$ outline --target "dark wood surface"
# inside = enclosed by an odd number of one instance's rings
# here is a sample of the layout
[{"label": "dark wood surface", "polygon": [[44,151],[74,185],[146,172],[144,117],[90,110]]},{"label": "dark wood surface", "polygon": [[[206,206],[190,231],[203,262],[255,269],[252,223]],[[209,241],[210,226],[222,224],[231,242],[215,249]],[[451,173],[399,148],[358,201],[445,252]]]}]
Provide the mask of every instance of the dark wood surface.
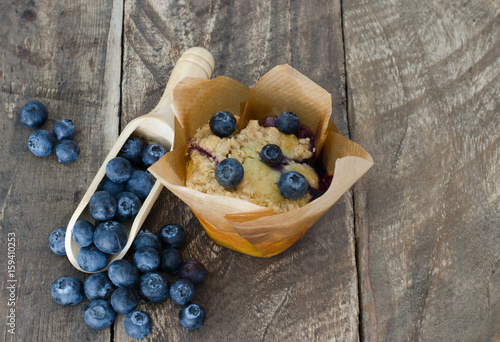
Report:
[{"label": "dark wood surface", "polygon": [[[168,300],[158,304],[141,303],[140,308],[152,314],[155,326],[147,341],[500,341],[500,202],[499,198],[500,86],[500,3],[494,0],[413,2],[409,1],[198,1],[118,0],[96,1],[0,1],[0,134],[3,146],[0,150],[0,260],[1,278],[0,317],[8,315],[7,240],[10,232],[16,235],[16,335],[8,334],[8,326],[2,323],[3,341],[129,341],[120,315],[112,327],[96,332],[83,323],[83,309],[87,300],[75,307],[61,307],[50,298],[50,284],[64,274],[86,279],[65,258],[54,255],[48,247],[48,236],[54,228],[65,226],[121,129],[134,118],[150,111],[160,99],[174,62],[190,46],[205,46],[216,58],[214,76],[227,75],[250,87],[274,65],[288,63],[333,94],[332,117],[342,134],[361,144],[374,158],[375,166],[319,220],[301,240],[284,253],[269,259],[252,258],[218,246],[211,241],[187,206],[164,189],[144,226],[156,233],[165,223],[181,223],[188,232],[188,244],[182,251],[184,259],[199,259],[210,272],[194,298],[207,309],[207,321],[201,329],[189,332],[178,324],[178,306]],[[76,164],[62,165],[55,156],[36,158],[25,145],[31,131],[21,125],[18,114],[23,104],[35,98],[47,104],[50,119],[42,128],[50,130],[54,122],[68,117],[74,121],[82,154]]]}]

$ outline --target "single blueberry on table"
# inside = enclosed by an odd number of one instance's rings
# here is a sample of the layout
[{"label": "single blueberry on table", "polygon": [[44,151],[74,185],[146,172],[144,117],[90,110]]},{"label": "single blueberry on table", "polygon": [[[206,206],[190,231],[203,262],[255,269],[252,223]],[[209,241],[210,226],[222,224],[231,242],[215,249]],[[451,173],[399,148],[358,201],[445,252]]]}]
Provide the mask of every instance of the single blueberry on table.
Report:
[{"label": "single blueberry on table", "polygon": [[289,171],[282,174],[278,182],[278,188],[281,195],[285,198],[291,200],[296,200],[302,197],[307,193],[309,186],[306,178],[301,173],[294,171]]},{"label": "single blueberry on table", "polygon": [[144,148],[144,144],[141,138],[135,137],[129,137],[124,144],[121,149],[118,156],[128,159],[131,164],[136,165],[141,163],[142,159],[142,152]]},{"label": "single blueberry on table", "polygon": [[131,192],[122,192],[115,196],[115,199],[117,204],[116,219],[124,221],[134,219],[141,207],[142,203],[138,196]]},{"label": "single blueberry on table", "polygon": [[274,144],[269,144],[264,146],[261,150],[259,155],[262,162],[269,166],[274,166],[278,165],[281,161],[283,157],[282,151],[280,147]]},{"label": "single blueberry on table", "polygon": [[279,115],[278,116],[276,122],[276,128],[280,131],[285,134],[294,134],[298,132],[300,128],[300,120],[296,114],[292,112],[284,112]]},{"label": "single blueberry on table", "polygon": [[64,119],[55,123],[53,127],[53,133],[57,140],[72,139],[74,138],[76,134],[76,130],[74,126],[72,121],[68,119]]},{"label": "single blueberry on table", "polygon": [[37,130],[31,134],[28,140],[28,146],[31,152],[36,156],[40,157],[44,157],[48,156],[52,153],[53,147],[55,143],[55,139],[51,133],[46,130],[41,129]]},{"label": "single blueberry on table", "polygon": [[133,251],[137,251],[145,247],[150,247],[156,249],[159,253],[161,249],[161,243],[159,238],[148,230],[144,230],[146,231],[140,231],[139,233],[134,240],[131,247]]},{"label": "single blueberry on table", "polygon": [[91,302],[85,307],[84,314],[84,319],[87,324],[91,327],[98,330],[103,329],[110,326],[114,322],[115,316],[115,312],[111,306],[108,302],[102,299],[98,299]]},{"label": "single blueberry on table", "polygon": [[157,161],[164,155],[167,153],[167,150],[162,146],[158,144],[153,144],[149,145],[143,150],[142,155],[142,160],[145,166],[148,167],[152,165]]},{"label": "single blueberry on table", "polygon": [[22,124],[26,127],[30,129],[34,129],[38,128],[43,125],[46,121],[48,117],[48,112],[45,106],[41,102],[37,101],[28,101],[22,108],[20,114],[20,119]]},{"label": "single blueberry on table", "polygon": [[108,270],[108,275],[113,284],[119,287],[123,287],[132,288],[138,284],[140,276],[139,271],[136,267],[129,262],[125,260],[115,260],[109,265]]},{"label": "single blueberry on table", "polygon": [[53,298],[57,303],[61,305],[66,306],[74,305],[80,302],[83,298],[83,284],[78,278],[70,276],[63,276],[54,281],[51,287],[51,294]]},{"label": "single blueberry on table", "polygon": [[232,134],[236,129],[237,123],[236,119],[233,114],[227,111],[220,111],[213,115],[209,121],[209,125],[211,132],[215,135],[219,137],[226,137]]},{"label": "single blueberry on table", "polygon": [[100,250],[105,253],[112,254],[116,254],[120,252],[125,246],[127,242],[127,230],[124,225],[119,222],[115,221],[107,221],[98,225],[95,230],[94,235],[94,243],[96,247]]},{"label": "single blueberry on table", "polygon": [[77,261],[79,266],[83,271],[88,272],[95,272],[100,270],[105,267],[108,263],[108,255],[99,250],[94,244],[87,247],[83,247],[79,250]]},{"label": "single blueberry on table", "polygon": [[161,259],[159,254],[157,250],[151,247],[145,247],[133,253],[133,263],[140,271],[144,273],[157,270],[160,264]]},{"label": "single blueberry on table", "polygon": [[161,270],[170,274],[177,274],[182,264],[182,256],[179,250],[172,248],[167,248],[161,252],[161,259],[160,268]]},{"label": "single blueberry on table", "polygon": [[188,260],[180,267],[179,274],[180,278],[190,280],[193,284],[197,285],[203,282],[206,276],[207,272],[206,268],[201,262],[194,260]]},{"label": "single blueberry on table", "polygon": [[125,191],[125,184],[123,183],[116,183],[112,181],[106,176],[105,175],[103,179],[100,183],[98,187],[98,191],[104,191],[108,192],[112,195],[115,196],[120,193]]},{"label": "single blueberry on table", "polygon": [[110,220],[115,216],[117,207],[115,199],[113,195],[108,192],[104,191],[96,191],[92,196],[89,201],[88,208],[91,215],[95,220],[104,221]]},{"label": "single blueberry on table", "polygon": [[106,174],[108,178],[112,181],[116,183],[123,183],[129,180],[133,172],[133,168],[130,162],[126,159],[122,157],[116,157],[108,161],[106,165]]},{"label": "single blueberry on table", "polygon": [[167,298],[169,293],[169,286],[167,277],[164,273],[158,272],[148,272],[141,277],[139,283],[139,292],[142,297],[149,302],[158,302],[163,300]]},{"label": "single blueberry on table", "polygon": [[195,293],[195,286],[190,280],[186,279],[179,279],[174,282],[170,288],[170,297],[173,302],[180,305],[184,305],[190,303],[194,297]]},{"label": "single blueberry on table", "polygon": [[182,226],[175,224],[168,224],[162,228],[159,234],[160,239],[162,243],[163,247],[182,248],[186,241],[186,233]]},{"label": "single blueberry on table", "polygon": [[72,236],[77,245],[84,247],[88,247],[93,243],[94,239],[94,235],[95,227],[90,221],[86,220],[80,220],[75,223],[72,232]]},{"label": "single blueberry on table", "polygon": [[125,315],[136,308],[139,302],[139,298],[133,289],[128,288],[124,287],[120,287],[115,290],[111,296],[111,304],[113,308],[117,313]]},{"label": "single blueberry on table", "polygon": [[56,154],[58,158],[58,161],[63,163],[68,164],[75,162],[78,158],[80,153],[80,149],[78,144],[73,140],[61,140],[56,146]]},{"label": "single blueberry on table", "polygon": [[84,291],[87,298],[91,300],[100,299],[106,299],[110,297],[114,287],[112,283],[108,277],[105,273],[96,273],[91,275],[84,281]]},{"label": "single blueberry on table", "polygon": [[65,237],[66,229],[64,228],[57,228],[50,234],[49,239],[49,245],[51,249],[55,254],[60,255],[66,255],[65,244]]},{"label": "single blueberry on table", "polygon": [[185,328],[193,330],[198,328],[202,326],[205,320],[206,315],[204,308],[200,305],[195,303],[191,303],[183,307],[180,312],[179,317],[180,322]]},{"label": "single blueberry on table", "polygon": [[143,201],[148,195],[153,187],[154,183],[152,175],[148,172],[139,170],[135,170],[132,174],[131,178],[127,181],[125,189],[130,192],[136,194]]},{"label": "single blueberry on table", "polygon": [[240,184],[243,179],[244,173],[243,167],[240,162],[233,158],[226,158],[217,164],[215,171],[215,178],[219,185],[220,185],[227,189],[231,189],[235,188]]},{"label": "single blueberry on table", "polygon": [[124,327],[128,335],[133,338],[143,338],[147,336],[151,333],[153,325],[151,318],[149,314],[143,311],[139,310],[135,310],[128,313],[124,321]]}]

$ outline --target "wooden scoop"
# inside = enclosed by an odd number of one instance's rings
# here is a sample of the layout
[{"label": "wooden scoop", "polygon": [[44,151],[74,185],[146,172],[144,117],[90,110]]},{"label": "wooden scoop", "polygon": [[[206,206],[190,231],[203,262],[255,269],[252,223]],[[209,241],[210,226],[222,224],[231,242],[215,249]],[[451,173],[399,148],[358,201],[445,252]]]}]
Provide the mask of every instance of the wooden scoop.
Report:
[{"label": "wooden scoop", "polygon": [[[168,150],[172,148],[174,137],[174,115],[171,105],[173,94],[173,90],[177,83],[185,77],[197,77],[209,79],[214,67],[214,60],[210,52],[202,48],[195,47],[186,51],[177,62],[172,72],[163,95],[158,104],[151,112],[135,119],[128,124],[122,132],[101,166],[69,222],[66,233],[65,245],[67,257],[76,269],[85,272],[79,266],[77,260],[78,254],[81,247],[77,245],[72,236],[73,227],[78,220],[87,220],[91,222],[95,221],[91,216],[88,210],[88,203],[91,197],[96,191],[106,172],[106,165],[108,161],[116,157],[127,139],[131,136],[139,137],[149,144],[156,143],[162,145]],[[122,222],[128,230],[128,238],[126,246],[119,254],[110,255],[108,266],[113,260],[122,259],[129,249],[163,187],[157,180],[134,220],[127,222]],[[107,266],[99,271],[107,270]]]}]

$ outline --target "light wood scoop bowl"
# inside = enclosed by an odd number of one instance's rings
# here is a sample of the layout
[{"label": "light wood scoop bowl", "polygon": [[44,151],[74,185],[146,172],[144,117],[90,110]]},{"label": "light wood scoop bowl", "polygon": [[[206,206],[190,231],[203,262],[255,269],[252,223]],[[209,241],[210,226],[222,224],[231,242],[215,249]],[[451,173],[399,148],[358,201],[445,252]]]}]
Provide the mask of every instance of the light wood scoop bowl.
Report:
[{"label": "light wood scoop bowl", "polygon": [[[79,251],[81,247],[77,245],[72,236],[73,227],[78,220],[87,220],[91,222],[95,221],[88,212],[88,202],[97,189],[100,183],[106,174],[106,165],[108,161],[116,157],[127,139],[131,136],[142,138],[147,144],[158,143],[170,151],[174,140],[174,115],[171,105],[173,97],[173,90],[177,83],[185,77],[197,77],[209,79],[214,67],[214,60],[210,52],[202,48],[195,47],[186,51],[177,62],[172,72],[163,95],[157,106],[149,113],[133,120],[126,126],[111,149],[70,220],[67,228],[65,241],[66,255],[75,268],[85,273],[79,266],[77,260]],[[142,225],[163,188],[162,184],[157,180],[148,196],[144,201],[140,210],[133,221],[123,222],[128,231],[128,238],[126,246],[119,254],[110,255],[108,264],[115,260],[122,259],[131,246]],[[99,272],[106,270],[108,266],[98,271]]]}]

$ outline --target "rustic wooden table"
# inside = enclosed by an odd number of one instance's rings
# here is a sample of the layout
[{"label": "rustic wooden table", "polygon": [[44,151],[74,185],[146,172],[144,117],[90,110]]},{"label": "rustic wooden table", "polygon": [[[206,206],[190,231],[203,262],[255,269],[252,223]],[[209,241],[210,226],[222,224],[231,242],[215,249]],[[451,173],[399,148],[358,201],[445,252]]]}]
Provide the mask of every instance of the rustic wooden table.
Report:
[{"label": "rustic wooden table", "polygon": [[[214,76],[226,75],[250,86],[273,66],[287,62],[330,92],[333,98],[332,117],[341,133],[364,146],[376,162],[373,168],[320,219],[301,240],[284,253],[269,259],[252,258],[216,245],[209,239],[187,206],[164,189],[144,226],[156,232],[169,221],[184,225],[190,238],[182,256],[201,260],[208,267],[209,275],[195,297],[207,310],[207,321],[201,329],[189,332],[178,324],[178,307],[169,301],[154,305],[139,305],[155,319],[150,341],[500,341],[500,2],[496,0],[456,0],[410,1],[406,0],[262,1],[58,0],[0,1],[0,233],[1,335],[5,341],[129,341],[120,315],[112,327],[96,332],[83,323],[83,303],[75,307],[60,307],[50,298],[50,284],[63,274],[86,278],[74,269],[66,258],[53,255],[48,246],[48,236],[54,228],[65,226],[120,131],[132,119],[151,110],[161,96],[171,70],[181,53],[191,46],[204,46],[216,57]],[[54,155],[39,159],[29,152],[26,142],[31,132],[20,124],[19,110],[31,98],[43,101],[51,113],[43,129],[66,117],[74,121],[82,154],[76,164],[59,164]],[[8,239],[15,235],[15,273],[9,278]],[[15,329],[8,325],[11,307],[15,309]]]}]

